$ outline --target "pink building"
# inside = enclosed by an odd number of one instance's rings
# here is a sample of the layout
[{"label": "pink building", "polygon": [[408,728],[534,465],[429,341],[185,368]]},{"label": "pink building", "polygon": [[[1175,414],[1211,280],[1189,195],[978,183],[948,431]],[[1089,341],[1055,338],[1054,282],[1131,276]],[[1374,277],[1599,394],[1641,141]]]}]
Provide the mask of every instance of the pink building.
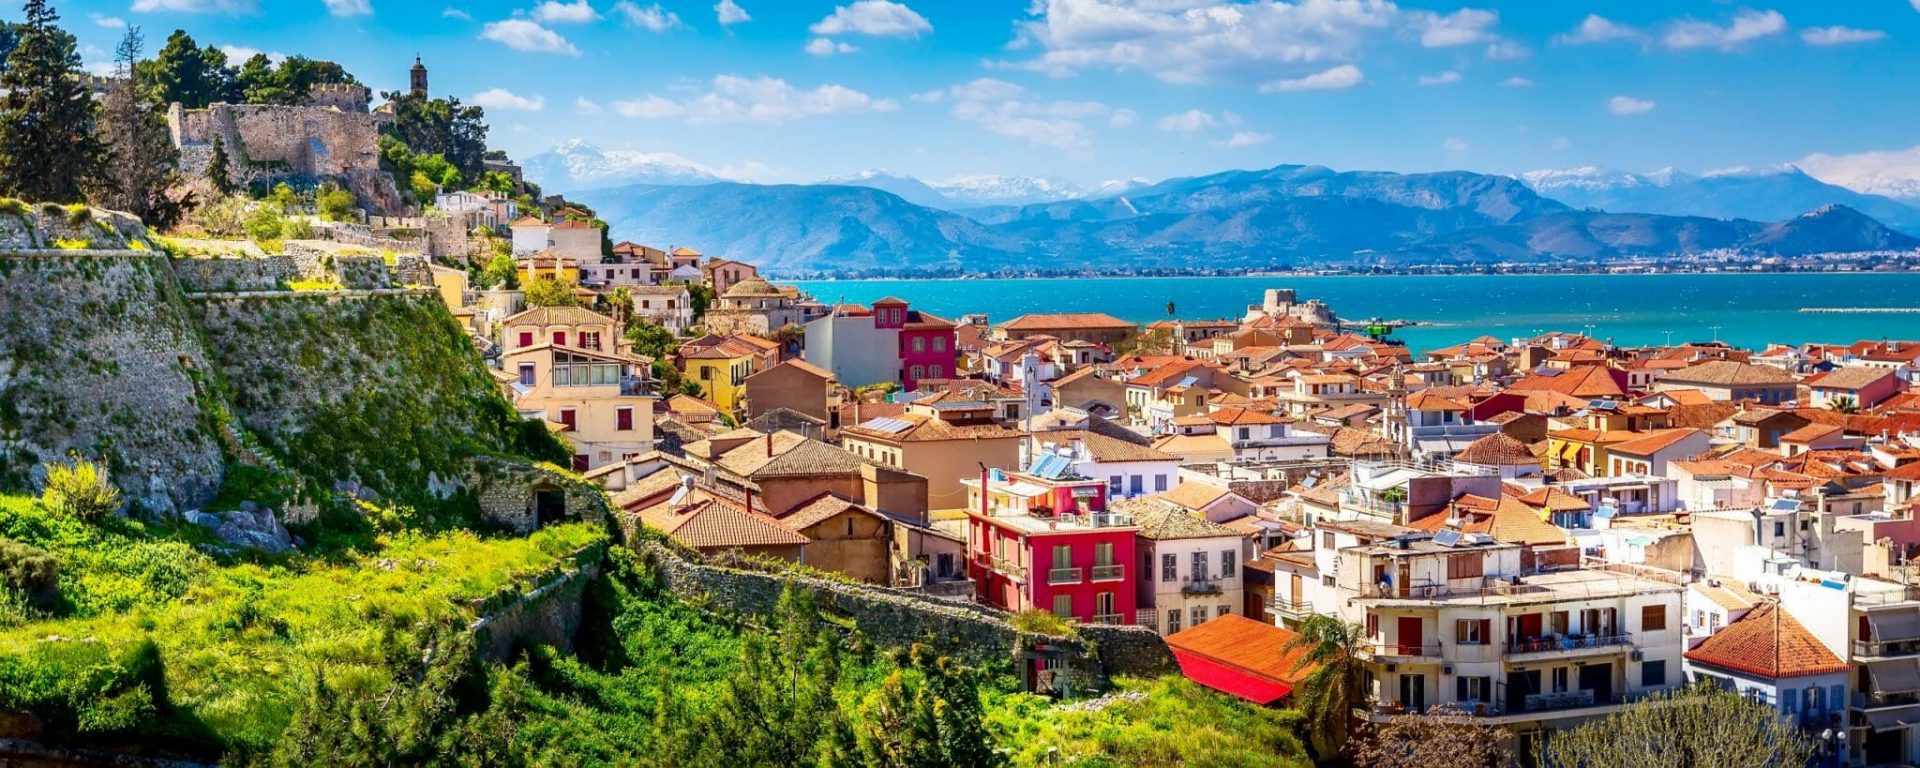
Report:
[{"label": "pink building", "polygon": [[969,570],[984,601],[1010,611],[1040,609],[1084,623],[1133,624],[1137,605],[1136,575],[1127,564],[1136,562],[1135,540],[1138,529],[1128,516],[1107,513],[1106,481],[1072,475],[1069,457],[1041,456],[1027,472],[984,471],[978,480],[967,480],[969,527]]}]

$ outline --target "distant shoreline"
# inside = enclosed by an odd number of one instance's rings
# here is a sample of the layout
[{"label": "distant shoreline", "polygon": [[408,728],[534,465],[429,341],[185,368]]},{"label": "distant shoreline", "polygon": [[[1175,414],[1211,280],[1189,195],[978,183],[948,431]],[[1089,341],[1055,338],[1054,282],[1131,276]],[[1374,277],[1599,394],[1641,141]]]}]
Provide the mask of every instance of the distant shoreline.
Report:
[{"label": "distant shoreline", "polygon": [[1105,279],[1290,278],[1357,277],[1511,277],[1578,276],[1621,277],[1679,275],[1714,275],[1725,276],[1794,274],[1799,275],[1869,275],[1907,274],[1917,271],[1906,269],[1850,269],[1846,270],[1784,269],[1744,270],[1715,269],[1663,269],[1643,271],[1592,270],[1551,270],[1477,271],[1280,271],[1155,273],[1151,274],[1106,272],[948,276],[885,275],[850,277],[841,276],[799,277],[771,274],[767,278],[780,281],[818,283],[861,282],[973,282],[998,280]]}]

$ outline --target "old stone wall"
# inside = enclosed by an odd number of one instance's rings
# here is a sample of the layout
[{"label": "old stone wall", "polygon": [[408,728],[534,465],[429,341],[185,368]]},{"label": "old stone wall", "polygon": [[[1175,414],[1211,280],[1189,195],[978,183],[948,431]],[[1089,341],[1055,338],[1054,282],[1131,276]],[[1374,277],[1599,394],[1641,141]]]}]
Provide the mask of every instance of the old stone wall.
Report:
[{"label": "old stone wall", "polygon": [[536,644],[547,645],[571,653],[582,622],[583,596],[588,583],[600,575],[600,557],[605,549],[596,547],[592,552],[581,553],[592,561],[542,580],[539,586],[487,614],[470,626],[480,652],[484,657],[497,662],[512,662],[516,649]]},{"label": "old stone wall", "polygon": [[172,272],[184,290],[192,293],[285,290],[288,283],[302,278],[292,257],[283,254],[247,258],[180,258],[171,260]]},{"label": "old stone wall", "polygon": [[382,256],[356,246],[342,246],[328,241],[287,241],[284,245],[287,254],[292,260],[300,274],[306,279],[331,281],[349,289],[367,290],[398,287],[400,283],[396,281]]},{"label": "old stone wall", "polygon": [[398,284],[412,286],[434,286],[434,281],[430,263],[426,257],[414,254],[401,254],[396,257],[396,262],[392,267],[393,277]]},{"label": "old stone wall", "polygon": [[540,493],[558,493],[561,504],[558,514],[567,519],[606,521],[611,513],[611,503],[602,487],[548,467],[483,459],[475,462],[473,470],[466,479],[466,485],[474,494],[483,520],[488,524],[523,533],[532,531],[540,524],[537,515]]},{"label": "old stone wall", "polygon": [[463,218],[440,215],[425,218],[421,227],[426,237],[428,254],[432,256],[459,261],[470,259],[472,252],[469,235]]},{"label": "old stone wall", "polygon": [[193,508],[211,498],[223,475],[217,416],[209,411],[212,366],[200,343],[192,314],[164,255],[154,252],[81,253],[0,251],[0,487],[32,491],[45,481],[43,465],[75,454],[104,462],[129,500],[159,514]]},{"label": "old stone wall", "polygon": [[942,654],[984,662],[1002,662],[1037,644],[1051,644],[1076,649],[1081,657],[1097,663],[1107,675],[1157,675],[1172,670],[1172,656],[1158,635],[1143,627],[1080,627],[1082,641],[1023,632],[1008,624],[1000,613],[984,606],[939,600],[883,588],[837,582],[824,579],[738,570],[692,563],[663,546],[640,542],[637,547],[658,563],[664,585],[675,594],[691,599],[704,598],[732,611],[762,617],[773,616],[780,594],[789,584],[812,592],[821,610],[849,620],[869,641],[898,648],[922,642]]}]

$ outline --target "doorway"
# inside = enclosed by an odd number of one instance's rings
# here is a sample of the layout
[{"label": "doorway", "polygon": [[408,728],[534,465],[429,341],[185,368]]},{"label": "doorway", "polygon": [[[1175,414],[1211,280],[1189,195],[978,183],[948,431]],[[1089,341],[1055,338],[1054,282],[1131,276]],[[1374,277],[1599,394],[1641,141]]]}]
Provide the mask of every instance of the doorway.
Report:
[{"label": "doorway", "polygon": [[1580,689],[1593,691],[1595,704],[1603,704],[1612,702],[1613,683],[1612,663],[1587,664],[1579,668],[1578,683]]},{"label": "doorway", "polygon": [[566,507],[564,494],[557,490],[537,490],[534,494],[535,527],[540,528],[563,521],[566,516]]}]

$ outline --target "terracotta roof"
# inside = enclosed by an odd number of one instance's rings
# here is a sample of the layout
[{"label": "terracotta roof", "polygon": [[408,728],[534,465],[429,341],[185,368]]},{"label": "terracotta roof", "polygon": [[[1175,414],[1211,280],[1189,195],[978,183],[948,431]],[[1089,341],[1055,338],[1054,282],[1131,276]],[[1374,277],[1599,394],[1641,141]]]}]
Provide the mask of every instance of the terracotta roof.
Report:
[{"label": "terracotta roof", "polygon": [[1183,481],[1173,488],[1152,497],[1191,510],[1202,510],[1231,493],[1227,487],[1189,480]]},{"label": "terracotta roof", "polygon": [[1411,410],[1458,411],[1468,410],[1469,406],[1463,403],[1434,392],[1423,390],[1407,398],[1406,407]]},{"label": "terracotta roof", "polygon": [[1399,446],[1369,429],[1353,427],[1340,427],[1331,435],[1330,450],[1336,455],[1352,457],[1363,457],[1393,455],[1398,452]]},{"label": "terracotta roof", "polygon": [[1155,497],[1119,501],[1111,505],[1109,510],[1131,515],[1134,524],[1140,528],[1137,535],[1147,539],[1162,540],[1233,537],[1238,539],[1242,534],[1221,524],[1212,522],[1186,509]]},{"label": "terracotta roof", "polygon": [[1793,374],[1776,367],[1725,360],[1711,360],[1660,375],[1662,381],[1705,384],[1717,386],[1784,384],[1791,384],[1797,381]]},{"label": "terracotta roof", "polygon": [[1063,445],[1069,445],[1076,441],[1081,442],[1097,462],[1174,461],[1179,457],[1156,450],[1150,446],[1083,429],[1062,429],[1034,433],[1036,438],[1044,442],[1053,442]]},{"label": "terracotta roof", "polygon": [[869,421],[858,425],[843,427],[841,435],[895,442],[905,442],[1007,438],[1023,438],[1023,433],[995,424],[951,424],[940,419],[922,414],[903,413],[889,418],[906,423],[907,427],[894,431],[877,429],[869,425],[874,417],[869,417]]},{"label": "terracotta roof", "polygon": [[1515,382],[1507,388],[1511,391],[1547,391],[1578,398],[1609,397],[1620,397],[1625,395],[1625,390],[1612,369],[1598,365],[1578,365],[1563,371],[1538,371]]},{"label": "terracotta roof", "polygon": [[1184,674],[1202,684],[1263,704],[1269,703],[1285,695],[1315,670],[1312,666],[1300,665],[1300,659],[1309,651],[1305,645],[1290,649],[1298,633],[1234,613],[1207,621],[1166,637],[1164,641],[1180,662]]},{"label": "terracotta roof", "polygon": [[1231,448],[1225,440],[1212,433],[1204,433],[1196,435],[1183,435],[1175,434],[1165,435],[1155,439],[1151,445],[1154,449],[1184,458],[1200,454],[1231,452]]},{"label": "terracotta roof", "polygon": [[1540,465],[1540,461],[1525,443],[1504,433],[1497,432],[1477,439],[1455,455],[1453,461],[1490,466]]},{"label": "terracotta roof", "polygon": [[1613,444],[1608,449],[1610,454],[1627,454],[1635,456],[1651,456],[1697,434],[1704,434],[1701,430],[1690,428],[1677,428],[1654,431],[1630,440]]},{"label": "terracotta roof", "polygon": [[1569,539],[1567,531],[1543,520],[1539,512],[1511,497],[1503,496],[1491,514],[1491,522],[1487,531],[1497,540],[1504,542],[1538,545],[1565,545]]},{"label": "terracotta roof", "polygon": [[763,278],[755,275],[738,281],[723,294],[723,298],[781,296],[781,290]]},{"label": "terracotta roof", "polygon": [[1012,330],[1065,330],[1134,329],[1136,324],[1102,313],[1036,313],[1021,316],[1002,324],[1001,328]]},{"label": "terracotta roof", "polygon": [[818,378],[830,381],[835,378],[832,373],[799,359],[791,359],[762,370],[751,375],[748,379],[760,376],[775,370],[786,369],[798,370]]},{"label": "terracotta roof", "polygon": [[1773,602],[1755,608],[1744,617],[1713,634],[1683,656],[1694,662],[1771,679],[1847,672],[1852,668],[1841,660],[1797,620]]},{"label": "terracotta roof", "polygon": [[1792,431],[1780,436],[1779,440],[1785,442],[1806,443],[1836,434],[1844,433],[1843,427],[1821,424],[1808,424],[1808,425]]},{"label": "terracotta roof", "polygon": [[783,546],[803,545],[810,541],[806,537],[782,525],[771,517],[747,511],[702,490],[695,490],[678,506],[663,500],[636,513],[642,522],[665,533],[683,545],[699,549],[719,549],[736,547]]},{"label": "terracotta roof", "polygon": [[1157,387],[1169,382],[1177,382],[1181,380],[1190,372],[1205,366],[1196,361],[1183,360],[1161,366],[1131,379],[1126,382],[1129,386]]},{"label": "terracotta roof", "polygon": [[611,325],[615,322],[612,318],[575,306],[552,306],[550,307],[535,307],[507,317],[501,321],[501,326],[510,326],[527,324],[538,325],[571,325],[575,326],[599,324]]},{"label": "terracotta roof", "polygon": [[1696,582],[1689,587],[1728,611],[1744,611],[1752,608],[1761,602],[1762,598],[1734,582],[1721,582],[1717,585],[1705,582]]},{"label": "terracotta roof", "polygon": [[1862,366],[1850,366],[1834,370],[1809,383],[1813,388],[1822,389],[1856,390],[1868,386],[1895,374],[1891,369]]},{"label": "terracotta roof", "polygon": [[1527,506],[1552,511],[1584,511],[1592,508],[1590,503],[1557,488],[1543,487],[1524,494],[1513,497]]},{"label": "terracotta roof", "polygon": [[[774,457],[751,473],[752,478],[795,476],[857,474],[865,463],[862,458],[847,451],[816,440],[806,439]],[[746,450],[749,446],[743,446],[740,450]]]},{"label": "terracotta roof", "polygon": [[779,518],[781,524],[795,531],[800,531],[831,519],[845,512],[852,511],[878,517],[885,517],[863,505],[828,492],[800,504]]}]

